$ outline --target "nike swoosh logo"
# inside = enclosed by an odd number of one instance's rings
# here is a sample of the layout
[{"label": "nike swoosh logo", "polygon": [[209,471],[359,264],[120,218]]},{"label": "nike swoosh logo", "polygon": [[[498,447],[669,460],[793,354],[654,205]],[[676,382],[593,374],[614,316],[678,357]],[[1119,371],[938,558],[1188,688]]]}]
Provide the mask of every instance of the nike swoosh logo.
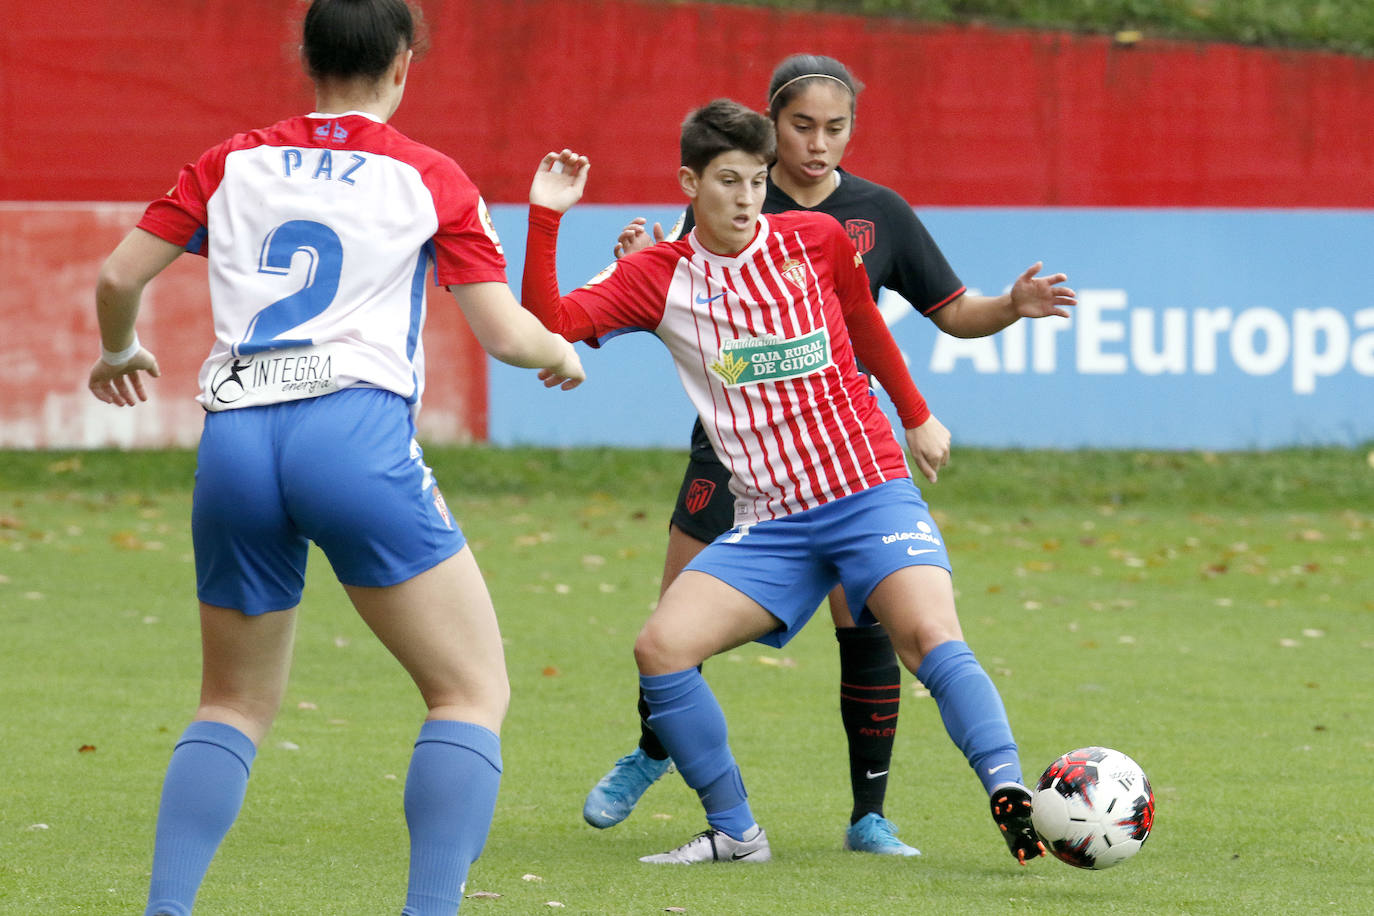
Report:
[{"label": "nike swoosh logo", "polygon": [[990,768],[985,772],[990,776],[995,774],[1001,770],[1012,765],[1012,763],[1008,762]]},{"label": "nike swoosh logo", "polygon": [[909,556],[917,556],[933,552],[937,552],[935,548],[927,549],[916,549],[912,547],[908,547],[907,552]]},{"label": "nike swoosh logo", "polygon": [[702,305],[706,305],[722,297],[726,294],[723,292],[708,298],[699,292],[696,296],[696,303]]},{"label": "nike swoosh logo", "polygon": [[755,849],[744,853],[733,853],[731,857],[734,860],[739,860],[747,858],[755,854],[759,850]]},{"label": "nike swoosh logo", "polygon": [[899,713],[880,715],[874,712],[871,716],[872,721],[878,722],[887,721],[898,717]]},{"label": "nike swoosh logo", "polygon": [[888,774],[889,770],[885,770],[877,772],[866,771],[866,778],[871,780]]}]

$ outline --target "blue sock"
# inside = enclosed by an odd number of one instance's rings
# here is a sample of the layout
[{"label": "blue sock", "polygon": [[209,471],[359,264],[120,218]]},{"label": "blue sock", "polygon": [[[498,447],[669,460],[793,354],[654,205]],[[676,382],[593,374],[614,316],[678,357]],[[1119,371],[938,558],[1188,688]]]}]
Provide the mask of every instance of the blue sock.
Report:
[{"label": "blue sock", "polygon": [[739,771],[729,747],[726,722],[719,704],[698,669],[691,669],[664,675],[641,675],[640,682],[650,713],[650,726],[668,751],[687,784],[697,791],[706,812],[708,824],[739,840],[755,823]]},{"label": "blue sock", "polygon": [[947,732],[962,752],[989,794],[999,784],[1022,781],[1022,773],[1016,745],[1000,695],[968,646],[963,641],[949,641],[938,646],[926,655],[915,674],[935,699]]},{"label": "blue sock", "polygon": [[220,722],[199,721],[191,723],[175,746],[165,777],[158,814],[152,873],[146,916],[188,916],[212,857],[240,811],[256,750],[252,741],[238,729]]},{"label": "blue sock", "polygon": [[499,737],[490,730],[472,723],[448,720],[428,720],[422,725],[412,756],[405,784],[404,805],[410,837],[410,859],[408,893],[402,916],[453,916],[460,905],[469,868],[482,851],[492,821],[502,768]]}]

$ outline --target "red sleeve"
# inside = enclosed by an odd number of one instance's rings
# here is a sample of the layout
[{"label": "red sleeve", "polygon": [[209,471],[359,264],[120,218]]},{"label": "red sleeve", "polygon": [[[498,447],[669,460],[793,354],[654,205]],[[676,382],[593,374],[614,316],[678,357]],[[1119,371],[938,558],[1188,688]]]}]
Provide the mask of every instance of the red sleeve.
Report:
[{"label": "red sleeve", "polygon": [[435,265],[435,283],[442,286],[481,282],[506,282],[504,252],[487,208],[477,189],[457,165],[446,160],[443,168],[432,169],[425,177],[435,201],[438,224],[434,237]]},{"label": "red sleeve", "polygon": [[226,144],[222,145],[204,153],[195,163],[189,163],[182,168],[173,187],[161,198],[149,204],[137,227],[173,244],[181,246],[192,253],[204,256],[207,252],[206,235],[208,200],[223,178]]},{"label": "red sleeve", "polygon": [[927,403],[912,380],[899,350],[873,299],[862,260],[844,231],[840,229],[834,234],[833,265],[836,288],[855,355],[862,365],[876,377],[895,404],[904,428],[910,429],[922,425],[931,415]]},{"label": "red sleeve", "polygon": [[557,211],[532,204],[529,212],[527,243],[521,295],[523,306],[537,317],[547,329],[571,341],[584,341],[594,343],[595,331],[591,320],[584,309],[572,299],[560,296],[556,267],[557,234],[562,215]]}]

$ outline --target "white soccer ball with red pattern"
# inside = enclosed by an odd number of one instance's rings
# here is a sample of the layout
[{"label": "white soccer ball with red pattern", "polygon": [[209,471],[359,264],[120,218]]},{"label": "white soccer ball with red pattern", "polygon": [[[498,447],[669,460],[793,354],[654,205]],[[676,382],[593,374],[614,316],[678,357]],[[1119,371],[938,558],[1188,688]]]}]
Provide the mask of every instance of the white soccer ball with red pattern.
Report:
[{"label": "white soccer ball with red pattern", "polygon": [[1154,796],[1146,774],[1134,760],[1119,751],[1100,747],[1086,747],[1064,754],[1047,768],[1034,789],[1031,821],[1050,853],[1068,864],[1085,869],[1106,869],[1135,856],[1151,831],[1154,814]]}]

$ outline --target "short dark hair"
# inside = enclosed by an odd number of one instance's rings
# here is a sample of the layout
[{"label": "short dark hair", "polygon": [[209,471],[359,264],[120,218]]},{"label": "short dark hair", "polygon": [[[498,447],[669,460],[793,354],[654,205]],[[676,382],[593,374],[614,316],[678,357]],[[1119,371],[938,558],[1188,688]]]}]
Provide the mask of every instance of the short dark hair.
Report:
[{"label": "short dark hair", "polygon": [[733,100],[721,98],[691,112],[683,122],[680,140],[681,164],[700,175],[712,160],[723,153],[736,150],[757,156],[765,163],[771,162],[775,156],[776,142],[774,126],[768,118]]},{"label": "short dark hair", "polygon": [[823,82],[840,83],[849,90],[851,102],[851,116],[854,112],[857,95],[863,87],[840,61],[828,56],[808,54],[796,54],[785,59],[776,67],[770,80],[768,92],[768,107],[769,117],[776,121],[783,108],[808,86]]},{"label": "short dark hair", "polygon": [[404,0],[312,0],[304,19],[302,33],[302,58],[308,75],[315,81],[329,80],[378,79],[384,75],[398,53],[413,46],[421,21],[419,11]]}]

